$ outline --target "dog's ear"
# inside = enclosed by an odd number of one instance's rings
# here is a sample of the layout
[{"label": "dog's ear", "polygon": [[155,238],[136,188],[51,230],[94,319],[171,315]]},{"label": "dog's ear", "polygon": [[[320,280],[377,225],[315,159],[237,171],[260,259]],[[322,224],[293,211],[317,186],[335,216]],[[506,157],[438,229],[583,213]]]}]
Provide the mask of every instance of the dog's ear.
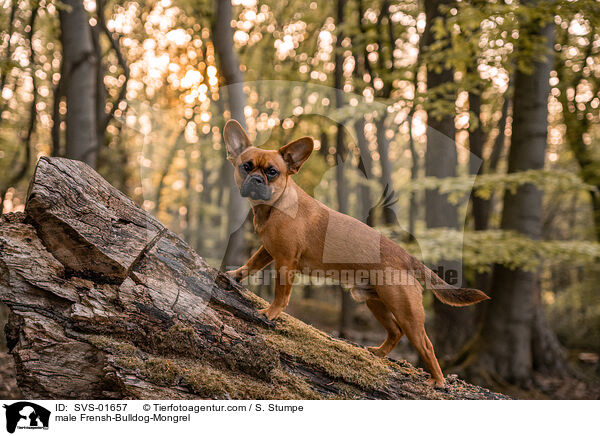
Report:
[{"label": "dog's ear", "polygon": [[251,143],[246,133],[240,123],[235,120],[229,120],[226,124],[223,131],[223,135],[227,150],[227,159],[232,162],[247,148],[251,146]]},{"label": "dog's ear", "polygon": [[312,152],[314,147],[314,140],[310,137],[302,137],[282,147],[279,151],[287,165],[289,174],[293,174],[297,173],[301,166],[308,158]]}]

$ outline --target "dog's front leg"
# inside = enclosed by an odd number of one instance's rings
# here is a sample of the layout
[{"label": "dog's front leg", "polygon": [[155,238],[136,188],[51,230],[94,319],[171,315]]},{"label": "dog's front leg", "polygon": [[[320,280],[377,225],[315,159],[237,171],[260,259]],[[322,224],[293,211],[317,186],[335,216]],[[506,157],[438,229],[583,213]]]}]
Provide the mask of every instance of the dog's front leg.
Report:
[{"label": "dog's front leg", "polygon": [[226,274],[238,281],[240,281],[246,278],[250,275],[256,272],[261,270],[271,263],[273,259],[267,250],[261,245],[257,251],[253,254],[245,265],[235,270],[227,271]]},{"label": "dog's front leg", "polygon": [[261,313],[271,320],[276,319],[287,306],[289,302],[293,283],[296,271],[296,264],[292,265],[277,266],[276,271],[275,295],[272,303],[267,309],[263,309],[258,312]]}]

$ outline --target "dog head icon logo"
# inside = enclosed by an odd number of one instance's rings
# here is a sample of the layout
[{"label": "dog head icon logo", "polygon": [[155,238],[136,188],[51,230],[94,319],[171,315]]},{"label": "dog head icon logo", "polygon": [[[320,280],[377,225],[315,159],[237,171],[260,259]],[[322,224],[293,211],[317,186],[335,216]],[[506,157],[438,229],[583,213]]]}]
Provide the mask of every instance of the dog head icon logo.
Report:
[{"label": "dog head icon logo", "polygon": [[47,429],[49,425],[50,411],[34,403],[23,401],[4,406],[6,415],[6,428],[9,433],[14,433],[17,428],[30,429],[34,429],[38,428],[43,429]]}]

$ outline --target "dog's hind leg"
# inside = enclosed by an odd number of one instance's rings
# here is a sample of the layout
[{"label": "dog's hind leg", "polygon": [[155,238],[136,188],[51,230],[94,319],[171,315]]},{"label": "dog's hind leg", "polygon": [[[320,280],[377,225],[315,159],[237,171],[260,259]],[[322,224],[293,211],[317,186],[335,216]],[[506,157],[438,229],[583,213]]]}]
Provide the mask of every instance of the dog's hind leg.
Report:
[{"label": "dog's hind leg", "polygon": [[384,357],[394,349],[403,335],[402,331],[398,325],[392,313],[387,308],[383,302],[377,298],[370,298],[365,301],[367,306],[379,322],[385,329],[387,333],[387,337],[383,343],[378,347],[368,347],[367,349],[374,354],[380,357]]},{"label": "dog's hind leg", "polygon": [[386,286],[384,287],[378,287],[377,292],[383,302],[387,308],[394,316],[398,323],[400,328],[406,335],[409,340],[429,369],[430,373],[432,377],[429,383],[438,387],[444,387],[444,377],[434,352],[433,347],[425,331],[425,315],[422,303],[422,292],[419,286],[403,286],[399,293],[398,286]]},{"label": "dog's hind leg", "polygon": [[429,384],[438,387],[444,387],[444,377],[434,352],[433,347],[425,331],[424,325],[420,326],[416,325],[406,329],[406,334],[410,342],[415,348],[429,369],[432,377],[429,381]]}]

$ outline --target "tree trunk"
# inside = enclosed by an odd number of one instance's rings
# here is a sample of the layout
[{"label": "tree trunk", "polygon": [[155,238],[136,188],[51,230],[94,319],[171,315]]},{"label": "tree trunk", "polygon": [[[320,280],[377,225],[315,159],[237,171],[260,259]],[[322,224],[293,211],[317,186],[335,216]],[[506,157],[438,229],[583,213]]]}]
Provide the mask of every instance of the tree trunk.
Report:
[{"label": "tree trunk", "polygon": [[[364,118],[361,118],[354,123],[354,127],[357,138],[357,143],[360,153],[359,169],[363,174],[365,179],[364,182],[370,182],[373,178],[372,167],[373,163],[367,140],[364,132],[365,126]],[[359,190],[359,215],[364,221],[368,215],[371,208],[373,206],[370,187],[368,183],[361,183]]]},{"label": "tree trunk", "polygon": [[[407,120],[409,140],[409,148],[411,155],[412,166],[411,167],[411,182],[416,182],[419,175],[419,156],[415,146],[413,130],[412,126],[414,111],[414,105]],[[415,229],[417,219],[419,203],[418,202],[417,193],[413,191],[410,194],[408,232],[410,236],[410,242],[415,240],[416,227]],[[415,83],[418,81],[415,77]],[[416,85],[415,87],[415,93],[416,91]]]},{"label": "tree trunk", "polygon": [[[487,381],[499,380],[527,388],[531,384],[536,356],[548,361],[548,348],[538,340],[543,337],[544,344],[549,344],[546,330],[537,293],[537,273],[496,265],[492,275],[491,295],[492,300],[488,303],[481,332],[471,349],[471,354],[464,364],[474,380]],[[526,170],[543,168],[547,139],[548,98],[550,89],[548,81],[552,63],[548,60],[544,61],[535,60],[531,72],[516,70],[514,84],[513,117],[513,132],[508,161],[508,172],[513,173]],[[542,192],[535,186],[528,184],[519,187],[515,193],[505,191],[501,225],[502,229],[515,231],[532,239],[539,239],[541,234]],[[523,33],[534,32],[536,36],[545,38],[549,50],[553,45],[553,23],[543,27],[535,21],[528,24]],[[553,359],[563,359],[560,355],[554,353]]]},{"label": "tree trunk", "polygon": [[[422,65],[423,38],[421,36],[418,46],[419,50],[413,72],[412,84],[413,86],[413,100],[406,120],[408,128],[408,143],[412,161],[411,170],[411,182],[416,182],[419,176],[420,166],[420,158],[417,150],[415,146],[415,136],[413,130],[413,121],[417,106],[419,90],[419,75]],[[415,241],[416,223],[418,214],[419,204],[417,192],[413,191],[410,193],[409,210],[409,216],[408,231],[410,235],[410,241]]]},{"label": "tree trunk", "polygon": [[[476,120],[477,125],[469,131],[469,146],[470,150],[469,169],[469,173],[476,176],[484,173],[484,167],[483,162],[484,158],[483,153],[486,136],[483,129],[481,114],[481,98],[482,86],[478,85],[474,90],[470,90],[468,94],[469,104],[469,109],[472,117]],[[473,217],[475,231],[486,230],[488,225],[491,200],[481,198],[475,192],[471,196],[471,213]],[[489,273],[475,273],[474,287],[477,289],[487,289],[489,281]],[[477,74],[477,58],[475,58],[473,64],[467,74]]]},{"label": "tree trunk", "polygon": [[[386,136],[385,127],[387,116],[387,111],[376,120],[376,135],[381,167],[381,184],[384,190],[389,193],[389,198],[393,198],[395,196],[392,178],[392,166],[389,157],[389,141]],[[383,224],[392,226],[397,224],[397,217],[392,207],[383,207],[382,212]]]},{"label": "tree trunk", "polygon": [[447,390],[435,390],[427,385],[427,375],[406,363],[376,358],[364,349],[336,340],[285,314],[274,324],[258,314],[255,306],[266,307],[266,303],[211,267],[177,236],[109,184],[84,163],[61,158],[41,158],[31,183],[25,213],[6,214],[0,220],[0,301],[11,309],[6,330],[7,344],[15,362],[19,387],[26,398],[55,399],[229,399],[291,398],[304,399],[333,398],[451,398],[474,399],[506,398],[450,377]]},{"label": "tree trunk", "polygon": [[[509,85],[504,97],[504,101],[501,111],[501,116],[498,122],[498,134],[493,143],[491,152],[487,161],[484,161],[484,146],[487,139],[481,123],[481,98],[480,89],[475,92],[469,92],[469,102],[470,110],[478,121],[478,127],[472,130],[469,135],[469,141],[471,154],[471,158],[469,162],[469,173],[475,175],[495,172],[504,148],[505,138],[505,132],[510,100],[509,94],[511,86]],[[488,230],[489,219],[493,203],[493,195],[486,200],[475,195],[472,198],[472,212],[475,230]]]},{"label": "tree trunk", "polygon": [[[455,141],[455,133],[454,114],[448,113],[440,118],[428,111],[427,147],[425,155],[425,175],[440,178],[457,176],[457,153]],[[435,347],[438,354],[442,358],[450,356],[462,347],[472,332],[472,310],[468,308],[456,308],[445,305],[436,299],[434,303],[435,318],[433,335]],[[442,195],[436,190],[426,190],[425,195],[425,215],[427,228],[436,228],[441,227],[455,229],[459,228],[457,208],[448,201],[447,195]],[[435,41],[432,29],[436,20],[445,18],[439,8],[452,3],[448,1],[425,0],[426,24],[424,33],[422,37],[424,50],[428,50]],[[453,82],[453,71],[443,67],[439,72],[434,65],[428,65],[427,72],[427,87],[430,92]],[[444,275],[451,271],[455,272],[456,276],[460,276],[461,268],[459,260],[455,259],[445,259],[434,265],[432,269],[443,268]],[[444,96],[453,102],[456,98],[452,96]]]},{"label": "tree trunk", "polygon": [[[498,122],[498,134],[495,138],[487,161],[483,161],[479,170],[479,174],[483,171],[490,174],[495,173],[504,149],[506,136],[505,132],[508,115],[508,111],[510,103],[510,87],[505,93],[503,105],[501,111],[501,116]],[[472,212],[474,220],[474,230],[487,230],[489,227],[489,219],[494,207],[495,195],[492,191],[490,198],[486,199],[480,198],[473,194]],[[475,280],[474,287],[485,291],[489,289],[491,278],[491,273],[487,272],[479,273],[475,274]],[[479,119],[480,112],[480,101],[475,100],[471,110],[476,112]],[[484,307],[477,306],[475,310],[478,318],[481,316]],[[476,153],[475,155],[478,159],[473,159],[479,163],[479,159],[483,158],[483,146],[479,157]],[[470,163],[470,172],[473,174],[476,170],[475,165]],[[473,139],[477,143],[480,141],[478,133]],[[479,146],[476,145],[474,150],[479,151]]]},{"label": "tree trunk", "polygon": [[[20,163],[18,158],[20,154],[18,151],[13,158],[11,168],[13,171],[0,186],[0,213],[3,211],[4,201],[9,188],[19,183],[26,175],[30,167],[32,152],[32,139],[36,130],[37,120],[38,82],[36,78],[36,69],[32,67],[31,71],[32,91],[31,89],[32,97],[29,107],[29,118],[26,130],[22,135],[22,146],[24,150],[24,158]],[[36,57],[34,45],[34,40],[35,24],[38,14],[39,8],[39,4],[36,3],[32,9],[28,22],[27,38],[29,42],[29,62],[32,66],[36,64]],[[12,35],[9,34],[9,40]],[[11,20],[15,17],[11,16]],[[0,88],[1,93],[3,88]]]},{"label": "tree trunk", "polygon": [[[484,167],[482,163],[484,158],[483,152],[486,136],[483,129],[481,117],[481,94],[482,90],[480,86],[478,89],[468,92],[469,102],[469,108],[477,122],[477,126],[469,132],[469,146],[470,150],[469,173],[473,175],[478,175],[483,173]],[[483,199],[475,195],[472,198],[472,213],[474,221],[474,230],[486,230],[489,218],[489,200]]]},{"label": "tree trunk", "polygon": [[84,8],[82,0],[64,0],[69,9],[60,7],[59,12],[63,53],[64,71],[67,78],[64,82],[67,107],[66,122],[66,156],[70,158],[80,160],[94,167],[96,167],[98,143],[96,120],[97,62],[96,54],[94,48],[88,15]]},{"label": "tree trunk", "polygon": [[592,204],[592,208],[594,224],[594,228],[597,241],[600,241],[600,183],[596,187],[597,190],[594,192],[590,192]]},{"label": "tree trunk", "polygon": [[547,323],[543,306],[541,299],[541,291],[538,277],[534,293],[534,308],[532,334],[532,353],[533,369],[538,372],[551,373],[563,376],[569,374],[569,369],[567,365],[567,356],[566,351],[559,342],[557,336]]},{"label": "tree trunk", "polygon": [[[233,46],[233,32],[231,27],[232,13],[231,0],[216,0],[216,12],[214,26],[214,41],[215,49],[219,62],[220,69],[227,92],[227,97],[231,118],[237,120],[245,130],[246,124],[244,110],[246,103],[246,96],[243,89],[243,78],[238,59]],[[247,202],[242,198],[234,181],[233,169],[227,161],[223,168],[222,177],[229,187],[228,220],[228,231],[229,239],[222,263],[223,269],[232,269],[241,266],[247,259],[249,254],[245,238],[245,230],[243,225],[239,228],[239,224],[244,222],[248,212]]]},{"label": "tree trunk", "polygon": [[[348,214],[348,190],[347,183],[344,172],[344,160],[349,159],[346,145],[345,130],[344,124],[338,123],[336,135],[336,190],[338,206],[338,211],[345,214]],[[343,68],[344,57],[342,53],[342,41],[344,37],[343,32],[338,30],[335,47],[334,86],[336,90],[335,105],[337,109],[342,108],[344,104],[343,87],[344,83]],[[341,307],[339,327],[339,333],[340,337],[345,338],[349,337],[349,331],[352,327],[352,321],[355,304],[350,295],[345,289],[339,287],[341,303]],[[344,15],[346,0],[337,0],[337,16],[336,25],[339,29],[344,24]]]},{"label": "tree trunk", "polygon": [[[95,55],[97,60],[96,65],[96,82],[95,100],[96,104],[95,115],[95,123],[97,135],[97,140],[98,150],[104,146],[106,139],[106,131],[104,127],[104,120],[106,116],[106,89],[104,83],[105,69],[102,60],[102,49],[100,41],[100,27],[98,23],[94,26],[90,27]],[[97,164],[102,165],[103,161]]]},{"label": "tree trunk", "polygon": [[[6,46],[6,50],[4,54],[4,59],[8,60],[12,59],[13,52],[12,45],[12,37],[14,29],[16,13],[19,7],[18,2],[14,0],[10,2],[10,9],[8,21],[8,27],[5,34],[8,35]],[[0,96],[4,91],[7,80],[12,70],[10,66],[1,68],[0,69]],[[8,101],[3,101],[0,105],[0,126],[5,119],[4,112],[8,107]],[[0,204],[0,208],[2,208],[3,200]]]}]

